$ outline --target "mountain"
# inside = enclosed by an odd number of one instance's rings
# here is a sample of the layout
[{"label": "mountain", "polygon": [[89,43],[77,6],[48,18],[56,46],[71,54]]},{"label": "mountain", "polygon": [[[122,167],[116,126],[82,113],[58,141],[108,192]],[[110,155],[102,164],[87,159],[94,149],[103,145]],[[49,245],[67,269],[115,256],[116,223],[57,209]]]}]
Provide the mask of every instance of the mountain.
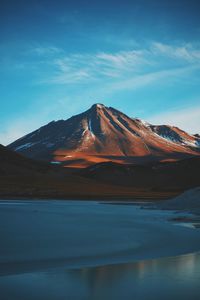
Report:
[{"label": "mountain", "polygon": [[107,184],[82,176],[78,172],[74,173],[68,168],[63,168],[59,166],[37,161],[25,157],[1,145],[0,146],[0,199],[44,199],[108,199],[128,198],[135,197],[150,198],[151,196],[155,197],[169,197],[169,194],[165,192],[149,194],[148,192],[142,189],[122,187],[118,187],[117,185]]},{"label": "mountain", "polygon": [[65,120],[54,121],[25,136],[10,144],[8,147],[28,157],[36,159],[73,167],[87,167],[97,163],[113,161],[123,164],[141,164],[157,161],[166,161],[182,159],[196,155],[200,155],[200,138],[198,135],[194,136],[187,133],[176,127],[164,125],[156,126],[138,119],[131,118],[119,111],[111,107],[107,107],[102,104],[94,104],[89,110]]}]

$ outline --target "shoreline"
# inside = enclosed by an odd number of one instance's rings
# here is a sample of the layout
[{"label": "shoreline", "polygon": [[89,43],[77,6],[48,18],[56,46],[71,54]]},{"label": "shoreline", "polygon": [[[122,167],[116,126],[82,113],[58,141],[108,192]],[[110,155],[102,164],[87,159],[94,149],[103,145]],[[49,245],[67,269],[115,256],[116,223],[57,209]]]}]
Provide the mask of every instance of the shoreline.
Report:
[{"label": "shoreline", "polygon": [[49,201],[54,200],[64,200],[68,201],[72,200],[77,201],[101,201],[99,200],[106,201],[110,201],[119,202],[126,201],[134,202],[136,198],[138,200],[143,200],[148,202],[148,200],[152,201],[153,200],[157,201],[161,200],[167,200],[171,199],[177,195],[181,195],[181,192],[177,192],[166,195],[167,194],[154,194],[149,196],[149,193],[147,192],[148,196],[140,195],[136,194],[130,195],[132,194],[124,195],[107,195],[99,196],[89,195],[83,196],[79,195],[75,196],[74,195],[64,196],[53,196],[49,195],[45,196],[20,196],[22,195],[16,196],[12,196],[14,195],[8,196],[0,195],[0,201],[13,200],[30,200],[28,201],[37,200],[45,200]]}]

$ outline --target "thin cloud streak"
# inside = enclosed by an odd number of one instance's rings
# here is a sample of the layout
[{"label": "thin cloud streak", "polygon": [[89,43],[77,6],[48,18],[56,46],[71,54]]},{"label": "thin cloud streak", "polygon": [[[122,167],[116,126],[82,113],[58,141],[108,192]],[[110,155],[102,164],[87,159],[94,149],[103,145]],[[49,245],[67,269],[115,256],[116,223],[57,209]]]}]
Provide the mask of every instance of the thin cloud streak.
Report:
[{"label": "thin cloud streak", "polygon": [[137,75],[143,75],[152,72],[198,64],[200,60],[200,49],[199,44],[193,45],[190,43],[180,43],[178,46],[171,43],[166,44],[152,40],[145,48],[138,45],[127,51],[123,50],[116,52],[79,53],[67,54],[65,49],[59,48],[53,45],[45,45],[39,44],[33,45],[29,45],[27,50],[21,51],[21,60],[14,62],[10,61],[10,65],[15,66],[20,66],[23,72],[32,69],[33,84],[52,84],[56,85],[79,84],[89,84],[95,81],[100,82],[122,78],[127,80]]},{"label": "thin cloud streak", "polygon": [[200,51],[199,49],[195,49],[191,44],[186,44],[178,46],[171,45],[167,44],[160,43],[158,42],[154,42],[151,47],[152,51],[154,54],[163,55],[169,57],[173,59],[179,59],[184,60],[190,62],[198,62],[200,58]]},{"label": "thin cloud streak", "polygon": [[109,79],[114,81],[119,78],[128,80],[135,76],[142,76],[149,73],[166,71],[169,69],[175,69],[199,64],[200,54],[199,48],[188,44],[177,46],[156,42],[153,42],[145,49],[140,49],[128,51],[121,51],[113,53],[102,52],[91,54],[81,54],[61,55],[53,60],[54,61],[49,63],[52,65],[52,75],[40,80],[40,83],[53,84],[88,84],[95,81],[100,82]]},{"label": "thin cloud streak", "polygon": [[138,71],[139,65],[147,65],[149,64],[147,60],[145,60],[141,51],[123,51],[112,54],[103,52],[95,54],[74,54],[67,56],[63,58],[55,59],[53,63],[56,70],[56,74],[50,78],[49,78],[43,82],[52,84],[53,83],[59,84],[72,83],[87,82],[95,80],[99,81],[100,80],[106,78],[116,78],[124,75],[129,72]]},{"label": "thin cloud streak", "polygon": [[200,63],[199,65],[195,65],[184,67],[177,68],[166,70],[152,72],[145,74],[134,76],[124,80],[119,80],[112,83],[105,84],[103,88],[102,89],[98,89],[98,93],[102,92],[104,95],[109,94],[113,94],[119,91],[125,91],[129,90],[133,91],[150,85],[156,83],[157,85],[171,83],[175,82],[181,79],[184,83],[184,77],[188,75],[190,73],[196,70],[200,70]]}]

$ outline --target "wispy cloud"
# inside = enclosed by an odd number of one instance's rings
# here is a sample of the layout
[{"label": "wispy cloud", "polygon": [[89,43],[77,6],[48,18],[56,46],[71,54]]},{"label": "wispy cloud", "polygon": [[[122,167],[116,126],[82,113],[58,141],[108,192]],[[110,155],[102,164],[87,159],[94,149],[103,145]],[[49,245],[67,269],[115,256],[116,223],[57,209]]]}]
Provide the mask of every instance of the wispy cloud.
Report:
[{"label": "wispy cloud", "polygon": [[161,55],[172,58],[173,59],[178,59],[187,61],[191,63],[192,62],[199,61],[200,57],[200,50],[195,48],[191,44],[187,43],[179,46],[166,44],[158,42],[153,42],[151,48],[153,53],[157,55]]},{"label": "wispy cloud", "polygon": [[104,52],[96,54],[94,58],[96,65],[106,66],[110,68],[114,68],[122,71],[124,70],[128,70],[128,71],[133,68],[139,64],[143,64],[147,63],[147,61],[144,56],[144,52],[142,51],[132,50],[134,51],[124,51],[118,52],[113,54]]},{"label": "wispy cloud", "polygon": [[189,66],[177,68],[174,68],[166,70],[157,71],[146,73],[148,74],[137,75],[124,80],[119,81],[109,85],[109,87],[114,93],[114,91],[123,90],[134,90],[148,85],[154,82],[160,83],[161,79],[162,81],[163,79],[165,84],[169,82],[177,81],[177,79],[181,79],[183,83],[183,77],[189,73],[190,73],[197,69],[200,69],[200,65],[195,65],[197,66],[192,65],[194,66]]},{"label": "wispy cloud", "polygon": [[149,118],[149,121],[153,124],[167,124],[175,126],[177,126],[182,129],[191,133],[191,134],[200,133],[200,121],[199,123],[200,117],[200,107],[199,105],[197,106],[189,107],[185,108],[168,111],[167,112],[158,114]]},{"label": "wispy cloud", "polygon": [[139,65],[149,64],[143,55],[142,51],[122,51],[115,53],[111,53],[101,52],[94,54],[74,54],[62,57],[54,60],[53,63],[55,69],[55,73],[52,77],[45,79],[46,83],[55,83],[60,84],[86,82],[96,80],[100,80],[103,78],[116,78],[133,71],[137,72]]},{"label": "wispy cloud", "polygon": [[138,44],[129,45],[129,50],[114,51],[110,52],[102,51],[91,53],[68,53],[67,49],[56,47],[55,45],[37,44],[28,45],[26,50],[20,52],[18,61],[6,61],[6,67],[18,66],[23,67],[25,73],[30,67],[32,71],[33,82],[43,84],[65,85],[74,84],[90,84],[95,82],[104,84],[106,80],[117,82],[131,79],[138,75],[138,81],[143,75],[147,75],[155,72],[166,71],[174,68],[174,69],[195,65],[199,65],[200,57],[200,45],[188,43],[163,43],[155,41],[150,41],[145,47]]},{"label": "wispy cloud", "polygon": [[[95,82],[102,82],[106,80],[110,80],[120,86],[124,86],[124,80],[125,81],[130,81],[137,78],[137,82],[146,78],[152,78],[152,73],[156,74],[156,79],[160,73],[162,78],[164,73],[172,70],[173,68],[176,74],[179,67],[182,73],[182,69],[188,67],[188,71],[192,69],[193,66],[199,66],[200,53],[200,49],[191,45],[192,44],[175,45],[165,44],[157,42],[151,42],[148,47],[139,49],[139,48],[128,51],[108,52],[86,53],[85,54],[75,53],[70,54],[58,53],[57,57],[49,62],[52,67],[52,72],[47,76],[38,81],[41,83],[52,84],[89,84]],[[120,79],[123,83],[123,84],[119,84]],[[38,51],[42,54],[42,51]]]}]

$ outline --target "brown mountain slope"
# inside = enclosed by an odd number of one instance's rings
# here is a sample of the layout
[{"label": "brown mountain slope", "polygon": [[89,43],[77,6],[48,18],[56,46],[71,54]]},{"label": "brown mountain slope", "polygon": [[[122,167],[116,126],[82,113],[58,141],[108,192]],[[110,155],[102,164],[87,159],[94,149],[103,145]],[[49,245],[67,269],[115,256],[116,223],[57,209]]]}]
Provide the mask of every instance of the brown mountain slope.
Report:
[{"label": "brown mountain slope", "polygon": [[195,187],[200,186],[200,157],[195,157],[183,160],[174,162],[170,162],[156,163],[140,166],[142,165],[124,165],[108,162],[110,163],[102,163],[91,166],[80,171],[85,176],[89,178],[93,178],[98,181],[103,182],[107,184],[111,184],[120,186],[125,186],[134,188],[144,188],[150,191],[175,191],[179,192]]},{"label": "brown mountain slope", "polygon": [[104,106],[103,104],[95,104],[90,109],[83,113],[72,117],[66,121],[62,120],[56,122],[52,122],[46,125],[9,145],[10,148],[28,157],[59,163],[64,166],[81,167],[86,167],[101,162],[107,162],[111,161],[123,164],[144,163],[159,161],[174,160],[182,159],[196,155],[200,155],[200,138],[197,136],[193,136],[175,127],[165,125],[157,126],[151,125],[138,119],[133,119],[113,108]]},{"label": "brown mountain slope", "polygon": [[26,158],[14,152],[1,145],[0,146],[0,199],[30,199],[34,198],[39,199],[107,199],[127,199],[144,198],[148,199],[152,197],[156,199],[169,197],[175,194],[174,192],[155,192],[149,193],[149,190],[144,188],[120,187],[112,184],[108,184],[83,176],[76,171],[75,173],[69,169],[62,168],[58,166],[52,166],[47,163],[43,163]]}]

